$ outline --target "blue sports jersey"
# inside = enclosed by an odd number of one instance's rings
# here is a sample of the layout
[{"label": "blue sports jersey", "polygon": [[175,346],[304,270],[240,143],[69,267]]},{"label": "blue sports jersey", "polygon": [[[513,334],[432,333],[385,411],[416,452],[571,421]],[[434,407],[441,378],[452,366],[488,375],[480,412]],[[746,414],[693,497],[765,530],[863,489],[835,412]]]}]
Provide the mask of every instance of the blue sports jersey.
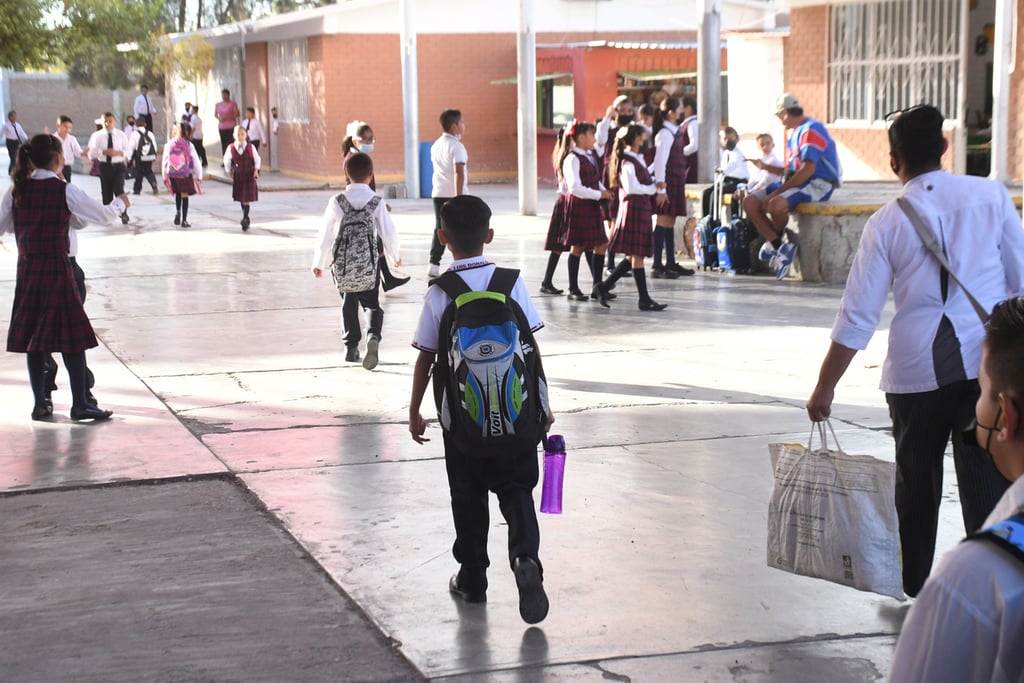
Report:
[{"label": "blue sports jersey", "polygon": [[809,118],[794,129],[787,140],[787,166],[792,172],[798,171],[803,161],[815,163],[815,171],[811,179],[822,178],[838,186],[841,180],[841,168],[835,143],[822,122]]}]

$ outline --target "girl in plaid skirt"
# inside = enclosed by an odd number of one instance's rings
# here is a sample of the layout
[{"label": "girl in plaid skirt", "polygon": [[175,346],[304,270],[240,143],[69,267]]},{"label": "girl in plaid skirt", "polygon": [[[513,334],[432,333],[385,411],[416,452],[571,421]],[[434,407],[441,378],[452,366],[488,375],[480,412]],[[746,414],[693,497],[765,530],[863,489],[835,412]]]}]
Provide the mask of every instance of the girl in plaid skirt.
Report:
[{"label": "girl in plaid skirt", "polygon": [[130,205],[125,193],[105,206],[86,195],[83,190],[64,181],[62,175],[64,163],[62,145],[58,138],[42,133],[19,149],[11,188],[0,201],[0,234],[13,229],[18,249],[16,287],[7,344],[7,351],[26,354],[29,378],[35,401],[31,418],[38,420],[50,418],[53,411],[45,387],[46,362],[51,352],[61,352],[69,376],[73,398],[70,414],[72,420],[106,420],[113,414],[89,401],[85,350],[99,345],[83,306],[69,257],[69,228],[82,228],[87,222],[112,223]]},{"label": "girl in plaid skirt", "polygon": [[175,196],[176,212],[173,225],[179,225],[183,228],[192,227],[188,221],[189,197],[197,193],[201,187],[202,168],[199,157],[191,140],[192,130],[190,124],[182,123],[175,127],[176,136],[165,145],[162,163],[162,173],[166,187]]},{"label": "girl in plaid skirt", "polygon": [[253,144],[247,141],[247,131],[243,126],[237,125],[234,130],[235,142],[231,144],[225,152],[223,162],[226,173],[232,178],[233,184],[232,196],[233,200],[241,203],[242,217],[240,224],[243,231],[247,231],[250,225],[249,211],[251,203],[258,201],[258,188],[257,184],[261,162],[260,156]]},{"label": "girl in plaid skirt", "polygon": [[[652,277],[673,279],[683,275],[693,275],[694,271],[681,266],[675,261],[674,228],[676,217],[686,215],[685,187],[687,170],[686,143],[683,130],[680,126],[685,111],[696,107],[692,98],[685,98],[685,102],[677,98],[668,98],[662,104],[654,120],[655,148],[655,157],[652,169],[658,190],[655,196],[654,212],[658,216],[654,233],[654,264],[652,268]],[[665,267],[661,266],[663,249],[665,253]]]},{"label": "girl in plaid skirt", "polygon": [[561,173],[561,154],[567,129],[569,124],[559,130],[553,152],[552,160],[558,185],[558,192],[549,223],[549,227],[544,248],[550,252],[544,278],[540,287],[540,291],[545,294],[560,295],[564,290],[554,287],[552,279],[561,255],[564,250],[561,240],[564,224],[564,217],[567,200],[568,189]]},{"label": "girl in plaid skirt", "polygon": [[600,204],[601,200],[610,198],[611,194],[601,183],[600,159],[595,155],[596,127],[588,122],[579,122],[574,119],[570,124],[560,146],[556,147],[561,173],[568,190],[564,215],[561,245],[571,251],[568,260],[569,282],[569,300],[586,301],[590,298],[579,289],[578,278],[581,254],[593,248],[593,254],[589,261],[593,279],[595,284],[600,281],[607,241]]},{"label": "girl in plaid skirt", "polygon": [[639,152],[648,136],[642,124],[635,123],[619,129],[616,135],[609,168],[609,182],[614,191],[617,187],[620,198],[616,220],[612,231],[609,249],[626,254],[630,258],[622,260],[607,279],[595,285],[592,295],[598,298],[602,306],[608,307],[610,289],[631,267],[639,296],[639,309],[645,311],[658,311],[666,309],[666,305],[655,302],[648,293],[643,259],[653,254],[651,196],[655,194],[657,189]]}]

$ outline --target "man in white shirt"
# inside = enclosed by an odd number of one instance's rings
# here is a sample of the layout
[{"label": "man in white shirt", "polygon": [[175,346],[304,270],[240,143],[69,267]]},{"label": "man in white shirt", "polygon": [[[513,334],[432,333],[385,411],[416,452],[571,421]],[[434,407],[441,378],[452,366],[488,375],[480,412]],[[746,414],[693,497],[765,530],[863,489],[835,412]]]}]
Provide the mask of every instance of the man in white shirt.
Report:
[{"label": "man in white shirt", "polygon": [[894,683],[995,682],[1021,681],[1024,676],[1024,650],[1020,641],[1024,626],[1024,438],[1024,298],[1014,297],[997,305],[987,325],[979,376],[980,391],[975,422],[964,434],[964,439],[980,444],[1002,474],[1013,482],[983,525],[986,532],[976,534],[947,553],[918,596],[902,626],[888,679]]},{"label": "man in white shirt", "polygon": [[247,131],[248,140],[258,152],[261,143],[266,140],[266,135],[263,127],[260,121],[255,118],[255,109],[252,107],[247,107],[244,120],[241,125]]},{"label": "man in white shirt", "polygon": [[148,94],[149,89],[145,83],[140,86],[140,94],[135,98],[134,105],[134,115],[137,120],[145,119],[146,121],[148,130],[153,130],[153,114],[157,111],[152,99]]},{"label": "man in white shirt", "polygon": [[53,134],[61,141],[63,152],[64,162],[63,175],[66,182],[71,183],[73,162],[75,158],[82,156],[83,152],[76,138],[71,134],[73,123],[71,119],[66,115],[59,115],[57,122],[57,131]]},{"label": "man in white shirt", "polygon": [[[965,529],[969,533],[980,528],[1009,483],[961,438],[979,397],[978,374],[984,329],[968,298],[928,250],[904,212],[894,200],[875,213],[865,226],[831,335],[832,342],[821,367],[818,382],[806,405],[811,420],[821,421],[830,415],[836,385],[857,352],[866,347],[880,319],[891,286],[896,309],[889,331],[889,347],[881,378],[893,423],[897,468],[895,500],[900,523],[904,591],[917,596],[931,569],[942,490],[943,457],[951,433]],[[918,105],[898,114],[889,129],[890,166],[903,185],[902,198],[910,203],[942,246],[953,270],[987,311],[1008,296],[1024,294],[1024,228],[1004,185],[977,177],[953,175],[941,169],[941,157],[948,145],[942,132],[943,116],[934,106]]]},{"label": "man in white shirt", "polygon": [[435,229],[431,244],[429,259],[428,277],[432,279],[440,276],[440,262],[446,247],[439,241],[438,232],[441,228],[441,208],[448,199],[465,194],[467,181],[466,172],[468,160],[468,154],[460,139],[465,131],[465,125],[460,110],[449,109],[442,112],[440,122],[443,133],[431,146],[431,160],[433,169],[431,194],[435,213]]},{"label": "man in white shirt", "polygon": [[207,167],[208,163],[206,151],[203,141],[203,123],[202,119],[198,113],[199,108],[198,105],[191,105],[190,121],[189,122],[192,129],[191,140],[201,161],[202,167]]},{"label": "man in white shirt", "polygon": [[[102,201],[104,205],[110,204],[115,197],[124,195],[125,165],[131,153],[129,142],[123,131],[117,129],[114,115],[110,112],[105,112],[103,118],[104,128],[94,133],[90,138],[88,146],[89,159],[99,160]],[[129,217],[126,208],[121,214],[122,223],[127,224]]]},{"label": "man in white shirt", "polygon": [[5,140],[10,159],[8,175],[12,174],[17,157],[19,147],[28,141],[29,137],[22,127],[16,120],[16,111],[12,110],[8,112],[7,121],[4,126]]}]

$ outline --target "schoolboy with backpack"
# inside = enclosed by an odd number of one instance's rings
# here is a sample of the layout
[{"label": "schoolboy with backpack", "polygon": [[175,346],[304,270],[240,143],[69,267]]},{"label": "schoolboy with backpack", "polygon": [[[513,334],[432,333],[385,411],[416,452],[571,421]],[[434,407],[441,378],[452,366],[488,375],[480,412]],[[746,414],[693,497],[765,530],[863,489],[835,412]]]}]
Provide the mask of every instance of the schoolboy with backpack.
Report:
[{"label": "schoolboy with backpack", "polygon": [[437,236],[453,255],[452,267],[429,286],[412,345],[420,351],[415,366],[409,412],[409,430],[416,443],[426,443],[426,423],[419,410],[432,373],[435,399],[442,431],[456,538],[452,553],[461,568],[449,581],[449,592],[468,603],[486,603],[487,576],[488,490],[496,493],[508,527],[509,562],[517,584],[521,617],[528,623],[538,623],[546,617],[548,608],[539,553],[539,530],[533,496],[539,477],[537,447],[553,421],[541,357],[532,333],[544,326],[517,271],[498,268],[483,258],[483,247],[493,239],[489,207],[478,197],[462,195],[449,200],[439,209],[442,227]]},{"label": "schoolboy with backpack", "polygon": [[152,166],[157,157],[156,144],[151,131],[147,130],[145,119],[141,119],[129,140],[129,146],[132,152],[132,161],[135,171],[133,192],[136,196],[141,194],[142,184],[144,179],[150,184],[153,193],[157,194],[157,184]]},{"label": "schoolboy with backpack", "polygon": [[343,340],[346,347],[346,362],[360,362],[359,344],[361,340],[360,308],[370,312],[365,356],[362,360],[363,369],[372,370],[378,364],[384,314],[379,299],[378,238],[382,243],[386,254],[392,258],[396,266],[401,266],[399,237],[386,205],[368,184],[373,172],[373,164],[368,154],[358,153],[348,157],[347,172],[351,182],[346,189],[329,200],[324,215],[324,221],[315,243],[312,270],[315,278],[321,278],[325,269],[329,268],[342,300]]}]

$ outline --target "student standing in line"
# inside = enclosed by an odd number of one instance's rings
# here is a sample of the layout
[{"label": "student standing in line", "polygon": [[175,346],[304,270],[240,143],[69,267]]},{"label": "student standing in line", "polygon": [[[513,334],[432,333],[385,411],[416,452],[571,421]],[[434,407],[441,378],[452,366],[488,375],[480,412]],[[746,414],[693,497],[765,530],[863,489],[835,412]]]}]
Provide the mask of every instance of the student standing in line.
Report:
[{"label": "student standing in line", "polygon": [[612,195],[601,183],[600,161],[594,150],[596,140],[594,124],[573,119],[558,149],[559,163],[568,191],[561,244],[571,252],[568,258],[569,288],[567,298],[577,301],[586,301],[590,298],[581,291],[578,282],[581,255],[586,251],[593,251],[588,264],[595,284],[600,282],[607,242],[600,205],[601,199],[607,199]]},{"label": "student standing in line", "polygon": [[610,247],[629,256],[620,262],[606,280],[595,285],[594,291],[602,306],[608,307],[608,295],[612,286],[631,269],[639,296],[638,308],[643,311],[660,311],[666,309],[666,305],[654,301],[649,295],[644,267],[644,259],[653,253],[652,216],[651,198],[657,190],[640,152],[647,136],[643,125],[635,123],[618,129],[610,162],[612,170],[610,177],[613,192],[617,187],[620,197],[618,213],[611,237]]},{"label": "student standing in line", "polygon": [[[103,116],[103,128],[92,135],[88,145],[88,156],[99,163],[99,173],[103,205],[110,205],[114,198],[125,194],[124,187],[127,160],[131,153],[128,140],[123,131],[116,128],[116,123],[113,113],[107,111]],[[121,215],[122,224],[127,224],[129,220],[126,206]]]},{"label": "student standing in line", "polygon": [[[685,140],[679,124],[684,111],[682,102],[677,98],[667,98],[661,105],[656,115],[653,127],[655,134],[655,158],[651,169],[657,186],[654,209],[657,219],[654,231],[654,261],[651,274],[653,278],[677,278],[681,275],[693,275],[694,271],[679,265],[675,260],[674,234],[676,217],[686,215],[685,181],[687,170],[685,152]],[[662,251],[665,255],[665,266],[662,265]]]},{"label": "student standing in line", "polygon": [[261,158],[255,146],[247,141],[247,132],[243,124],[235,127],[235,143],[230,146],[224,156],[223,163],[226,172],[232,179],[232,199],[241,204],[242,212],[241,227],[243,232],[248,230],[250,225],[249,211],[251,203],[258,201],[258,187],[259,171],[261,164]]},{"label": "student standing in line", "polygon": [[440,275],[440,262],[445,250],[438,235],[441,228],[441,208],[447,200],[466,193],[468,153],[460,140],[465,131],[465,124],[460,111],[455,109],[447,109],[440,115],[440,123],[443,133],[431,146],[431,159],[433,167],[432,184],[432,196],[435,218],[435,229],[431,245],[429,259],[428,277],[432,279]]},{"label": "student standing in line", "polygon": [[85,351],[99,345],[83,306],[69,258],[69,230],[82,228],[87,222],[110,223],[129,207],[128,197],[123,193],[104,206],[89,197],[79,188],[66,182],[60,177],[64,164],[62,145],[53,135],[41,134],[19,149],[12,186],[0,201],[0,233],[13,230],[18,248],[17,278],[7,344],[7,351],[27,354],[28,372],[34,398],[32,420],[46,420],[54,413],[46,389],[46,359],[50,353],[61,352],[70,380],[73,398],[70,413],[71,420],[107,420],[113,413],[89,402]]},{"label": "student standing in line", "polygon": [[250,144],[258,151],[261,144],[267,139],[262,124],[255,116],[255,111],[254,107],[247,107],[242,124],[246,131],[247,138]]},{"label": "student standing in line", "polygon": [[[635,106],[632,100],[626,95],[619,95],[608,108],[604,118],[597,123],[596,132],[596,149],[600,151],[602,162],[602,182],[610,188],[610,158],[615,145],[615,137],[619,129],[635,121]],[[614,227],[617,217],[619,196],[613,192],[613,197],[606,203],[602,203],[609,234]],[[607,268],[610,273],[615,267],[615,251],[609,248],[607,252]]]},{"label": "student standing in line", "polygon": [[174,138],[165,145],[162,164],[164,182],[168,189],[175,196],[176,212],[173,225],[179,225],[183,228],[192,227],[188,221],[189,197],[197,193],[202,174],[200,161],[193,145],[190,140],[191,128],[186,124],[179,124]]},{"label": "student standing in line", "polygon": [[558,185],[557,196],[553,207],[544,248],[549,254],[548,261],[540,290],[542,294],[560,295],[565,291],[554,286],[553,277],[562,253],[565,249],[561,242],[561,238],[563,234],[568,191],[561,169],[562,160],[560,153],[568,125],[561,128],[558,132],[553,152],[552,159]]}]

